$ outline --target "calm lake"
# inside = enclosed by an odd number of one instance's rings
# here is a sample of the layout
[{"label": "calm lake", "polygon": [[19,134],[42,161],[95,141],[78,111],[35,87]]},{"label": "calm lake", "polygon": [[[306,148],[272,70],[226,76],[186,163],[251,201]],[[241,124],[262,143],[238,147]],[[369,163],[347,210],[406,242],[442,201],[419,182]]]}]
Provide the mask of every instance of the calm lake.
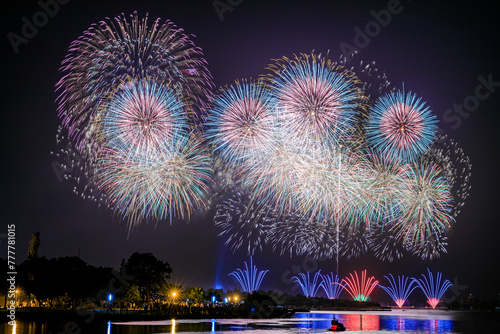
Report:
[{"label": "calm lake", "polygon": [[330,312],[298,313],[288,319],[213,319],[118,322],[95,320],[86,327],[81,327],[75,322],[53,321],[48,322],[40,321],[18,321],[16,326],[5,324],[0,326],[0,333],[13,334],[60,334],[65,333],[120,334],[170,333],[225,333],[237,331],[247,331],[251,334],[272,333],[325,333],[330,326],[331,319],[335,317],[346,326],[348,332],[355,333],[365,332],[376,333],[451,333],[455,334],[482,333],[500,333],[500,312],[489,313],[435,310],[394,310],[390,312]]}]

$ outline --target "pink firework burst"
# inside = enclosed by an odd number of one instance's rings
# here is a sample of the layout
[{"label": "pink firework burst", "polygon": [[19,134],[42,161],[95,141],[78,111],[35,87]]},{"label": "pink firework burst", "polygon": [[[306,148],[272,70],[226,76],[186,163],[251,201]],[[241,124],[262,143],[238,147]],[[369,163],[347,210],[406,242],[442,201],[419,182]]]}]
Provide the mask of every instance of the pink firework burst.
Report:
[{"label": "pink firework burst", "polygon": [[418,110],[412,106],[402,103],[396,103],[387,109],[386,113],[381,118],[380,125],[381,131],[389,141],[394,143],[395,146],[402,150],[408,149],[417,142],[421,138],[424,128],[424,122],[422,116]]},{"label": "pink firework burst", "polygon": [[353,131],[355,127],[356,109],[359,105],[360,100],[358,95],[357,82],[343,67],[335,65],[320,56],[312,55],[301,55],[292,60],[284,58],[269,67],[275,73],[270,76],[269,82],[276,100],[280,123],[293,140],[298,140],[303,144],[318,143],[337,144],[344,140],[343,136]]},{"label": "pink firework burst", "polygon": [[395,158],[404,161],[412,161],[427,151],[435,138],[436,124],[435,116],[431,114],[430,109],[414,94],[410,92],[400,91],[388,94],[380,98],[375,104],[371,110],[369,118],[366,127],[366,133],[368,141],[376,152],[389,158]]},{"label": "pink firework burst", "polygon": [[243,159],[248,159],[258,155],[270,145],[274,131],[271,110],[273,103],[270,94],[260,82],[244,82],[238,82],[233,86],[225,88],[215,101],[211,116],[209,118],[209,129],[207,133],[215,147],[227,161],[234,162],[239,162]]}]

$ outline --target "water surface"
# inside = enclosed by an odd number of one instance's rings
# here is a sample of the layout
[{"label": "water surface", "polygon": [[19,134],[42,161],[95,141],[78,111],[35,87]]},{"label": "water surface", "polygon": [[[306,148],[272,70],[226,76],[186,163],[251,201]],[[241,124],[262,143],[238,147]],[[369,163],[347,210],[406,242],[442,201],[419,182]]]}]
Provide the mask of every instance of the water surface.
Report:
[{"label": "water surface", "polygon": [[307,333],[325,333],[330,324],[332,318],[336,318],[346,326],[348,333],[394,333],[447,334],[500,333],[500,313],[489,313],[435,310],[394,310],[390,312],[328,312],[298,313],[288,319],[211,319],[144,321],[132,321],[114,322],[95,319],[87,324],[74,321],[18,321],[16,327],[6,324],[0,327],[0,333],[11,334],[61,334],[65,333],[78,334],[88,333],[97,334],[122,334],[171,333],[211,333],[248,332],[248,334]]}]

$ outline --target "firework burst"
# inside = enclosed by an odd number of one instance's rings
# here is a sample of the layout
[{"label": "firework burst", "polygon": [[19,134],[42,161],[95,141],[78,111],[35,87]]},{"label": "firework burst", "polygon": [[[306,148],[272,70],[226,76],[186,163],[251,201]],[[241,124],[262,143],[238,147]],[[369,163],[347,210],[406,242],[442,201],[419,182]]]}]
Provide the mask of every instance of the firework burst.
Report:
[{"label": "firework burst", "polygon": [[205,208],[203,199],[209,189],[211,182],[211,158],[204,145],[194,137],[181,139],[173,146],[167,146],[162,150],[157,147],[153,153],[150,149],[142,152],[104,147],[100,152],[99,163],[97,175],[97,187],[107,195],[108,201],[121,216],[128,219],[131,223],[140,221],[145,218],[152,218],[157,220],[175,217],[188,220],[193,210]]},{"label": "firework burst", "polygon": [[[468,181],[468,169],[466,165],[461,173],[455,166],[469,162],[455,144],[454,152],[435,142],[436,121],[429,108],[413,93],[392,90],[386,76],[371,63],[354,65],[348,70],[345,61],[333,62],[320,55],[301,55],[290,59],[284,57],[270,65],[271,72],[263,81],[238,83],[222,90],[209,117],[211,142],[230,167],[234,182],[247,192],[257,207],[267,206],[266,242],[282,254],[311,256],[315,258],[358,256],[370,250],[380,259],[391,261],[407,253],[431,259],[446,251],[446,237],[468,191],[468,182],[461,186],[460,181]],[[262,242],[261,223],[249,221],[241,225],[245,231]],[[236,245],[245,244],[241,235]],[[233,227],[226,225],[225,231],[240,225],[240,221]],[[366,113],[368,105],[373,105],[370,114]],[[375,103],[368,102],[383,94]]]},{"label": "firework burst", "polygon": [[455,219],[457,217],[465,203],[466,198],[469,196],[469,192],[471,188],[470,183],[471,171],[472,167],[469,159],[464,152],[453,139],[446,138],[447,136],[442,135],[437,137],[433,145],[429,150],[421,159],[429,164],[435,164],[441,168],[443,172],[443,176],[447,179],[451,186],[454,200],[454,205],[452,215]]},{"label": "firework burst", "polygon": [[399,240],[411,240],[412,245],[423,245],[430,241],[433,235],[439,235],[448,231],[451,227],[454,221],[451,215],[452,202],[451,187],[449,183],[443,175],[441,169],[435,165],[428,165],[424,163],[419,165],[405,165],[401,167],[400,171],[403,181],[399,186],[399,204],[401,215],[391,224],[390,231],[394,232]]},{"label": "firework burst", "polygon": [[346,229],[342,234],[342,239],[343,241],[340,248],[340,256],[344,257],[349,260],[354,257],[359,257],[367,252],[372,241],[373,235],[372,231],[363,228],[358,230]]},{"label": "firework burst", "polygon": [[230,246],[233,252],[245,245],[249,256],[253,255],[256,250],[262,250],[262,246],[267,238],[269,228],[274,222],[274,218],[268,206],[262,205],[257,205],[246,193],[238,193],[217,205],[217,210],[214,218],[215,224],[221,231],[217,236],[226,238],[225,244]]},{"label": "firework burst", "polygon": [[171,81],[186,100],[190,111],[189,116],[191,120],[196,121],[201,109],[211,95],[211,76],[206,67],[206,62],[202,57],[202,53],[185,34],[170,21],[163,23],[158,19],[150,23],[147,15],[142,19],[135,13],[128,18],[123,14],[113,19],[107,19],[91,26],[83,35],[71,44],[68,54],[62,64],[61,69],[65,74],[56,86],[60,94],[58,98],[59,105],[58,110],[63,126],[67,127],[69,134],[81,147],[87,125],[96,111],[96,106],[101,97],[114,90],[128,77],[137,78],[153,77],[160,81]]},{"label": "firework burst", "polygon": [[414,94],[410,92],[399,91],[380,97],[371,110],[366,127],[366,135],[371,146],[380,154],[385,155],[405,161],[410,161],[417,158],[428,150],[435,138],[436,126],[437,121],[431,113],[430,109]]},{"label": "firework burst", "polygon": [[267,243],[271,244],[274,251],[279,251],[281,255],[288,254],[291,258],[293,255],[310,257],[314,259],[329,259],[335,256],[336,252],[336,234],[335,229],[330,225],[322,223],[309,222],[302,220],[298,217],[288,216],[288,218],[274,222],[269,228]]},{"label": "firework burst", "polygon": [[103,144],[113,147],[134,152],[153,152],[157,149],[174,145],[178,138],[187,136],[187,119],[183,100],[170,85],[143,80],[137,81],[124,82],[110,97],[105,99],[100,103],[96,116],[91,122],[91,128],[98,132],[94,139],[99,144]]},{"label": "firework burst", "polygon": [[62,123],[60,137],[69,142],[66,159],[74,161],[71,178],[78,184],[74,191],[112,209],[129,222],[131,227],[144,219],[189,218],[192,212],[205,206],[204,199],[211,184],[211,159],[201,136],[201,111],[211,97],[212,82],[200,49],[194,46],[189,37],[168,20],[164,24],[158,19],[150,23],[147,16],[142,19],[135,13],[128,18],[124,15],[92,25],[83,35],[71,44],[68,54],[62,64],[63,77],[57,84],[59,113]]},{"label": "firework burst", "polygon": [[268,79],[277,102],[277,110],[280,123],[287,132],[302,144],[312,145],[333,144],[341,143],[354,131],[356,116],[356,110],[359,106],[360,98],[357,79],[350,72],[320,56],[303,54],[292,59],[284,58],[269,67],[273,74]]},{"label": "firework burst", "polygon": [[394,233],[384,230],[381,228],[374,232],[374,237],[370,245],[370,249],[373,255],[379,259],[383,261],[393,262],[396,259],[401,259],[403,255],[408,253],[408,249],[410,249],[411,245],[408,240],[400,240],[399,242]]},{"label": "firework burst", "polygon": [[433,260],[437,258],[440,258],[441,254],[447,253],[446,247],[448,246],[448,242],[447,231],[439,231],[427,236],[421,243],[413,244],[407,244],[406,248],[412,255],[420,257],[423,260]]},{"label": "firework burst", "polygon": [[251,159],[263,154],[263,151],[271,145],[275,131],[274,126],[272,109],[274,103],[270,93],[261,82],[244,82],[235,82],[235,86],[227,87],[215,98],[213,108],[208,120],[208,128],[207,135],[213,145],[216,152],[220,152],[228,163],[240,162],[246,159]]}]

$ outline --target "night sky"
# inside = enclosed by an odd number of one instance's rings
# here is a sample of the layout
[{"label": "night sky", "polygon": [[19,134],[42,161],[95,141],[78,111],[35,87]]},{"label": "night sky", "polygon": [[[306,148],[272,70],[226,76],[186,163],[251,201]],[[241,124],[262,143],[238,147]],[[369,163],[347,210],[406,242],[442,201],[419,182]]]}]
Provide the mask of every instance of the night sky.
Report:
[{"label": "night sky", "polygon": [[[22,0],[2,5],[2,55],[1,98],[2,108],[1,219],[2,223],[1,256],[5,257],[7,224],[17,224],[17,264],[26,258],[29,239],[36,230],[42,234],[39,254],[48,258],[81,254],[82,259],[93,265],[119,268],[122,259],[127,258],[134,252],[151,252],[172,265],[174,282],[185,286],[220,287],[227,289],[236,286],[227,275],[249,258],[244,250],[233,253],[223,245],[212,223],[213,210],[197,216],[189,222],[163,222],[144,224],[129,234],[127,225],[111,212],[79,198],[72,193],[73,184],[58,181],[51,164],[55,160],[49,153],[56,150],[57,119],[54,86],[62,75],[58,70],[70,44],[93,24],[105,18],[138,11],[139,15],[171,20],[188,34],[195,35],[194,43],[202,48],[217,88],[243,78],[255,78],[264,73],[271,60],[296,53],[327,52],[336,60],[341,53],[339,45],[344,42],[354,46],[355,26],[363,30],[367,23],[374,20],[369,12],[387,9],[389,1],[242,1],[231,11],[224,12],[222,22],[211,1],[92,1],[72,0],[60,6],[58,12],[32,37],[15,52],[7,37],[9,32],[21,34],[23,16],[30,20],[41,8],[37,1]],[[388,274],[420,275],[427,268],[443,272],[444,277],[461,286],[455,290],[461,299],[471,293],[482,299],[498,298],[500,291],[500,229],[497,216],[498,210],[500,71],[500,29],[498,12],[489,1],[459,2],[409,1],[400,1],[399,10],[354,60],[375,61],[378,68],[384,70],[393,85],[414,91],[426,101],[440,121],[439,126],[464,149],[472,164],[472,189],[449,240],[448,252],[438,260],[427,262],[409,257],[390,263],[380,261],[369,255],[340,263],[340,273],[345,276],[352,270],[366,268],[379,279]],[[253,258],[260,269],[271,269],[261,288],[296,293],[288,279],[293,271],[318,268],[325,272],[334,271],[335,260],[314,263],[302,258],[281,256],[267,249]],[[476,94],[480,77],[494,82],[489,95],[465,118],[446,122],[443,117],[446,110]],[[376,291],[372,297],[383,296],[383,291]]]}]

